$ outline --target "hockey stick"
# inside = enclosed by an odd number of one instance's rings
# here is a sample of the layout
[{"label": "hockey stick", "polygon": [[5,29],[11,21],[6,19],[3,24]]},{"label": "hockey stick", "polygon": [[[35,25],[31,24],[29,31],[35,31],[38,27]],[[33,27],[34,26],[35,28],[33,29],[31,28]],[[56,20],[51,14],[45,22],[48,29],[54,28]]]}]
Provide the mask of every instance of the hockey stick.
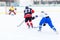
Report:
[{"label": "hockey stick", "polygon": [[[23,20],[17,27],[21,26],[24,22],[26,20]],[[32,21],[33,20],[37,17],[39,17],[37,15],[34,17],[32,17]]]},{"label": "hockey stick", "polygon": [[17,27],[21,26],[23,24],[25,20],[23,20]]},{"label": "hockey stick", "polygon": [[38,27],[32,27],[35,28],[40,28]]}]

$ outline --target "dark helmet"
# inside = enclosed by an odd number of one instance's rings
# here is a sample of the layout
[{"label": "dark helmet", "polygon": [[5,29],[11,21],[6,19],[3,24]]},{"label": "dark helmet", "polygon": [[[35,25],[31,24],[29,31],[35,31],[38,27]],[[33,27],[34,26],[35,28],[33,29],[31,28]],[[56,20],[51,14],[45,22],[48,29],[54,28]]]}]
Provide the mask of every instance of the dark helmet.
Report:
[{"label": "dark helmet", "polygon": [[30,7],[27,6],[24,8],[28,9]]},{"label": "dark helmet", "polygon": [[44,13],[44,11],[41,11],[41,13]]},{"label": "dark helmet", "polygon": [[40,12],[43,13],[46,15],[49,15],[43,11]]}]

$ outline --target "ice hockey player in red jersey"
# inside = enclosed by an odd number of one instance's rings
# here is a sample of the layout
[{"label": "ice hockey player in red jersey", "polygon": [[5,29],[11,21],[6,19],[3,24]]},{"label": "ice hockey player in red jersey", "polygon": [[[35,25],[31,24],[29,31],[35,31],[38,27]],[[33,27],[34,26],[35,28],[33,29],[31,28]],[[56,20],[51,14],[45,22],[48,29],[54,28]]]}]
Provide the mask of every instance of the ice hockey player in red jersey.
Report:
[{"label": "ice hockey player in red jersey", "polygon": [[27,6],[26,5],[24,12],[25,23],[27,24],[28,28],[30,28],[30,25],[33,29],[32,19],[32,15],[34,12],[34,10],[33,10]]}]

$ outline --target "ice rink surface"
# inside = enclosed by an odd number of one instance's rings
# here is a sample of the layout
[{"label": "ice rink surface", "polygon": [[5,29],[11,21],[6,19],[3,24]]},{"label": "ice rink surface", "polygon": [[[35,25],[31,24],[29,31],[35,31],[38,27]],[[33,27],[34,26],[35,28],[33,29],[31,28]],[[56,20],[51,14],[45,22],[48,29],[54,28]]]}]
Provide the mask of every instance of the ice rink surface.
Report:
[{"label": "ice rink surface", "polygon": [[[0,15],[0,40],[60,40],[60,7],[32,7],[35,11],[34,15],[37,15],[35,14],[40,15],[41,11],[45,11],[47,14],[48,12],[48,14],[51,18],[52,22],[54,26],[57,30],[59,34],[57,34],[47,25],[43,27],[41,32],[38,31],[38,28],[35,28],[31,29],[33,28],[28,29],[28,28],[25,24],[24,22],[20,27],[17,27],[24,19],[23,15],[24,16],[23,12],[24,8],[23,7],[21,8],[20,6],[20,10],[18,7],[17,10],[17,15],[11,16],[13,15],[8,15],[4,14]],[[33,23],[34,27],[38,27],[39,23],[39,21],[40,21],[42,17],[40,17],[36,18],[34,21],[33,19]]]}]

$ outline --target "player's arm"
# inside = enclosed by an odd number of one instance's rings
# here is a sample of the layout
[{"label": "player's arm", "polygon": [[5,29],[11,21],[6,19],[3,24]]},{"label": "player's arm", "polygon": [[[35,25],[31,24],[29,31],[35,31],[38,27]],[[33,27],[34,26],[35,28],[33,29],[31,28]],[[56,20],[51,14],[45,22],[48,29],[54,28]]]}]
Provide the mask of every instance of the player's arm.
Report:
[{"label": "player's arm", "polygon": [[31,13],[32,13],[36,12],[31,8],[30,7]]}]

